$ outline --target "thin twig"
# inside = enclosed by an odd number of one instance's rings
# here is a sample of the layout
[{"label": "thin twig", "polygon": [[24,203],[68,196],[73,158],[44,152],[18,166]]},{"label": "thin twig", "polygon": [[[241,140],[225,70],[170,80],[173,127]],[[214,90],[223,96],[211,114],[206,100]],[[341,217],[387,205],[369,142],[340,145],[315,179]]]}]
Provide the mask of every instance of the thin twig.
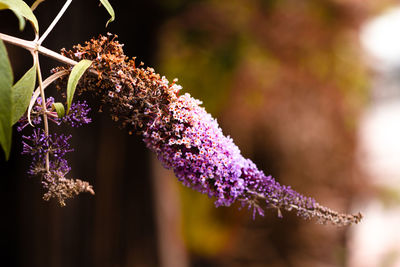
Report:
[{"label": "thin twig", "polygon": [[66,2],[55,18],[47,29],[40,38],[37,43],[40,45],[44,41],[47,36],[55,26],[59,20],[65,12],[69,6],[71,4],[72,0],[67,0]]},{"label": "thin twig", "polygon": [[[36,64],[38,80],[39,87],[42,100],[42,104],[43,114],[42,113],[43,118],[44,128],[46,138],[49,134],[49,131],[47,115],[46,100],[43,86],[42,77],[39,60],[39,55],[37,49],[34,53],[34,57],[36,58]],[[47,152],[46,155],[46,171],[49,172],[49,152]]]},{"label": "thin twig", "polygon": [[22,47],[32,52],[33,51],[34,51],[36,46],[34,42],[22,39],[12,36],[6,34],[0,33],[0,39],[1,39],[6,42],[14,45]]},{"label": "thin twig", "polygon": [[70,65],[75,65],[79,62],[77,62],[71,59],[53,51],[42,46],[37,46],[36,42],[34,41],[30,41],[19,38],[12,36],[6,34],[0,33],[0,39],[1,39],[6,42],[23,48],[26,49],[32,53],[36,50],[41,54],[54,59],[62,63]]},{"label": "thin twig", "polygon": [[39,46],[38,48],[38,52],[46,56],[54,59],[65,64],[71,65],[73,66],[77,64],[78,62],[71,59],[53,51],[42,46]]}]

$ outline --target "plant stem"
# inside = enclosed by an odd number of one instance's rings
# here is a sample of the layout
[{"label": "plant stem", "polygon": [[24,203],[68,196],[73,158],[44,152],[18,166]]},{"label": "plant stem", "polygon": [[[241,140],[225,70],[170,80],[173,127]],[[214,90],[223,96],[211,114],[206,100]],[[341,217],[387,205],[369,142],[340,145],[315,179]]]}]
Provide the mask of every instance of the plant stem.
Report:
[{"label": "plant stem", "polygon": [[54,59],[62,63],[75,66],[78,62],[71,59],[53,51],[42,46],[39,46],[38,48],[38,52],[46,56]]},{"label": "plant stem", "polygon": [[[33,54],[35,59],[39,86],[41,98],[42,98],[42,103],[43,115],[42,113],[44,126],[45,135],[48,136],[49,134],[48,120],[47,115],[46,100],[43,86],[42,77],[39,60],[39,54],[37,50],[33,52]],[[49,152],[47,152],[45,157],[46,163],[46,171],[49,172]]]},{"label": "plant stem", "polygon": [[22,39],[12,36],[6,34],[0,33],[0,39],[11,44],[22,47],[30,51],[32,51],[35,49],[35,45],[33,41],[30,41]]},{"label": "plant stem", "polygon": [[60,54],[53,51],[42,46],[37,44],[38,43],[34,41],[30,41],[11,36],[6,34],[0,33],[0,39],[1,39],[6,42],[23,48],[31,52],[32,54],[35,50],[37,51],[41,54],[54,59],[62,63],[70,65],[75,65],[79,62],[77,62]]},{"label": "plant stem", "polygon": [[37,43],[40,45],[51,31],[54,27],[65,12],[69,6],[71,4],[72,0],[67,0],[66,2],[55,18],[47,29],[40,38]]}]

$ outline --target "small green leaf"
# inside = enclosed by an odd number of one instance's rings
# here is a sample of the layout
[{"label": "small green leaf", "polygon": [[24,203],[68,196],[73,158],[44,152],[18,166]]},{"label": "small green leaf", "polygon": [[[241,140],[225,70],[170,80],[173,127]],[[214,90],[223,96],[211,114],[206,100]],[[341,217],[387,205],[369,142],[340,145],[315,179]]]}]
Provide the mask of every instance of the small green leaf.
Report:
[{"label": "small green leaf", "polygon": [[100,0],[100,1],[105,8],[108,12],[110,14],[111,18],[107,21],[106,26],[107,27],[109,23],[115,20],[115,13],[111,5],[108,0]]},{"label": "small green leaf", "polygon": [[24,18],[28,19],[32,24],[37,34],[39,31],[38,21],[30,8],[24,1],[20,0],[0,0],[0,10],[3,9],[8,9],[12,10],[19,20],[20,28],[21,32],[23,30],[25,26],[25,22]]},{"label": "small green leaf", "polygon": [[10,154],[12,139],[12,127],[11,123],[12,119],[12,91],[11,91],[13,80],[13,76],[10,62],[9,61],[6,49],[2,40],[0,40],[0,144],[3,148],[5,155],[7,161]]},{"label": "small green leaf", "polygon": [[78,64],[74,66],[69,77],[67,85],[67,114],[68,114],[73,98],[77,84],[79,80],[84,73],[90,66],[92,63],[92,61],[86,59],[82,59]]},{"label": "small green leaf", "polygon": [[36,79],[36,64],[34,64],[24,75],[18,82],[13,85],[12,90],[12,102],[13,106],[12,119],[12,125],[16,123],[21,117],[25,112],[29,104],[35,87]]},{"label": "small green leaf", "polygon": [[53,103],[52,106],[56,111],[58,116],[58,118],[60,118],[64,117],[65,113],[65,109],[63,104],[59,102],[55,102],[57,103]]}]

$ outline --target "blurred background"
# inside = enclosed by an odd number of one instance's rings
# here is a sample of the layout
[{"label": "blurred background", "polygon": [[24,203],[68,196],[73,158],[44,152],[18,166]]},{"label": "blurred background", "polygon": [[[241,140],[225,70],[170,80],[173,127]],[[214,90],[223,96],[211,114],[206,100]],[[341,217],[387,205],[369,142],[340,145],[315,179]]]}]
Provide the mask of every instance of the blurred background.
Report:
[{"label": "blurred background", "polygon": [[[70,177],[91,181],[96,192],[95,197],[83,194],[68,202],[66,207],[60,208],[55,201],[42,201],[43,190],[37,178],[30,178],[26,175],[31,159],[21,155],[21,134],[15,131],[11,159],[6,163],[2,154],[0,160],[1,185],[0,202],[2,213],[0,246],[2,266],[160,266],[165,267],[274,266],[347,266],[351,267],[400,266],[400,95],[400,2],[393,0],[181,0],[111,1],[116,13],[116,21],[104,28],[108,15],[96,0],[86,1],[74,1],[57,26],[44,42],[44,46],[57,51],[108,32],[117,33],[127,55],[136,57],[170,80],[177,77],[186,92],[203,101],[206,108],[218,121],[225,134],[232,136],[244,155],[250,158],[267,174],[273,175],[280,183],[290,185],[299,192],[316,198],[321,204],[343,212],[362,212],[366,218],[357,226],[338,228],[304,221],[287,212],[281,220],[273,210],[253,221],[250,212],[233,207],[215,209],[212,199],[184,187],[176,181],[172,172],[164,170],[145,147],[139,136],[130,136],[116,127],[107,114],[92,112],[93,123],[77,130],[52,128],[52,130],[73,133],[72,144],[75,149],[69,159],[72,169]],[[23,32],[18,32],[18,21],[10,11],[0,11],[0,32],[33,40],[33,34],[29,27]],[[22,49],[7,45],[16,81],[31,65],[30,54]],[[43,33],[65,1],[47,0],[35,10]],[[42,57],[45,78],[58,63]],[[47,95],[58,94],[50,89]]]}]

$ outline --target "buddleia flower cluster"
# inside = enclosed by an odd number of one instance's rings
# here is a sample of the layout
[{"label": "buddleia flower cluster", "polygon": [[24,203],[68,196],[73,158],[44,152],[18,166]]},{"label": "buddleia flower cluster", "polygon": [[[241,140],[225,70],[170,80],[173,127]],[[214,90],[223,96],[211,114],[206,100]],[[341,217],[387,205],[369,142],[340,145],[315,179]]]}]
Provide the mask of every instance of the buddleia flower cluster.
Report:
[{"label": "buddleia flower cluster", "polygon": [[[34,127],[32,134],[27,136],[23,135],[23,149],[22,154],[30,155],[32,158],[32,162],[27,174],[31,176],[36,176],[40,177],[42,185],[47,191],[43,197],[46,200],[53,198],[57,199],[61,206],[65,206],[65,200],[75,196],[82,192],[87,192],[94,194],[92,186],[87,182],[77,179],[69,179],[65,176],[72,170],[65,158],[66,154],[73,151],[69,143],[72,135],[56,134],[58,133],[47,134],[41,127],[43,111],[42,100],[39,96],[36,101],[36,103],[32,109],[31,121]],[[78,127],[91,122],[91,119],[86,116],[90,110],[86,102],[81,102],[77,101],[72,104],[69,112],[66,116],[59,118],[57,112],[53,110],[54,98],[49,96],[46,100],[47,119],[57,125],[64,123],[74,127]],[[28,118],[24,115],[19,121],[17,130],[21,131],[29,125]]]},{"label": "buddleia flower cluster", "polygon": [[[135,59],[128,59],[116,37],[109,34],[87,42],[83,45],[77,45],[70,51],[62,50],[63,55],[78,61],[82,59],[92,60],[92,71],[85,75],[78,86],[80,92],[89,91],[100,98],[103,106],[108,107],[113,120],[117,121],[122,128],[126,128],[130,134],[135,133],[141,136],[149,149],[153,151],[166,168],[173,170],[177,178],[186,186],[214,198],[216,206],[229,206],[236,202],[252,210],[253,217],[257,214],[263,215],[266,208],[275,208],[281,217],[281,210],[294,211],[304,219],[316,218],[321,223],[332,223],[336,225],[345,225],[359,222],[362,218],[361,214],[350,215],[338,213],[320,205],[312,198],[303,196],[288,186],[281,185],[273,178],[264,174],[251,160],[243,157],[239,149],[230,137],[224,135],[216,120],[201,106],[201,101],[195,99],[187,93],[180,94],[182,87],[177,84],[175,79],[171,84],[165,77],[159,75],[151,68],[144,68],[142,62],[137,66]],[[67,70],[71,69],[60,67],[53,71]],[[65,85],[65,81],[59,83],[60,89]]]}]

